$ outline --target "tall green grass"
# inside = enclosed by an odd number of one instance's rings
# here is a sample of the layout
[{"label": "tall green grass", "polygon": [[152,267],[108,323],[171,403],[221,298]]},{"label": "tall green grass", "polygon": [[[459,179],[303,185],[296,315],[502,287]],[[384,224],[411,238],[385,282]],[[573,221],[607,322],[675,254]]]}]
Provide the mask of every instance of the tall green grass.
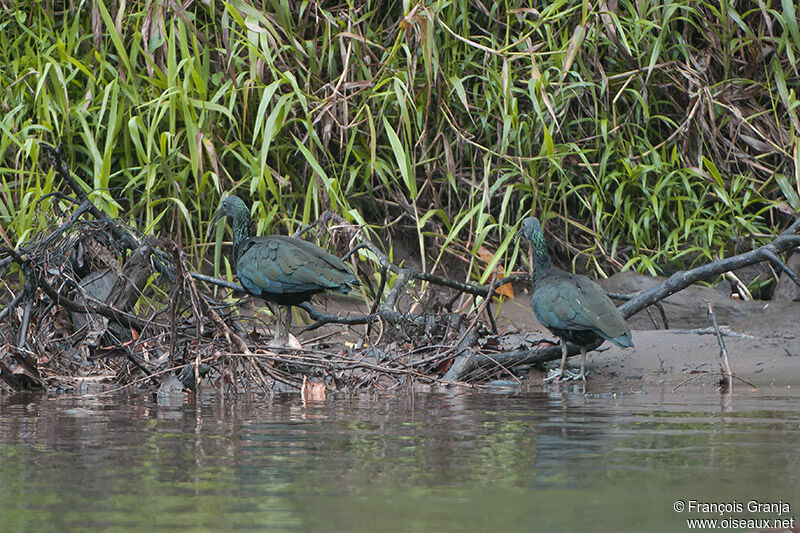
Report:
[{"label": "tall green grass", "polygon": [[[429,271],[451,254],[467,257],[472,277],[485,282],[499,263],[509,271],[520,264],[514,226],[531,212],[546,220],[564,258],[571,257],[577,267],[606,271],[624,268],[655,272],[663,263],[702,260],[726,254],[732,239],[762,239],[800,209],[800,156],[797,64],[800,54],[797,5],[790,0],[691,2],[557,0],[552,2],[402,1],[288,2],[239,0],[184,3],[163,0],[67,2],[12,2],[0,15],[0,218],[11,244],[22,243],[58,213],[51,202],[39,206],[47,216],[34,216],[35,201],[61,186],[39,161],[38,141],[65,145],[75,172],[99,207],[144,231],[175,237],[197,258],[203,257],[205,228],[223,192],[250,198],[260,233],[311,221],[328,208],[374,232],[388,226],[412,242]],[[477,258],[481,246],[495,253],[489,265]]]}]

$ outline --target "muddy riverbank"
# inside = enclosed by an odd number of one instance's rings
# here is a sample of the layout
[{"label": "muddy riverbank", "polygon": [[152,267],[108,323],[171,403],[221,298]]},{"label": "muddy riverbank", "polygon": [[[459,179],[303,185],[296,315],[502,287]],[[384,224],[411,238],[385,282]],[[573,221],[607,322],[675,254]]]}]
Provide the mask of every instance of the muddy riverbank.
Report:
[{"label": "muddy riverbank", "polygon": [[[659,315],[654,312],[653,319],[644,310],[628,320],[633,330],[634,348],[624,349],[605,343],[597,350],[590,353],[587,364],[590,385],[608,388],[622,388],[636,382],[663,384],[675,388],[686,382],[695,382],[716,385],[720,377],[720,348],[709,319],[707,302],[712,302],[730,359],[734,375],[758,387],[800,386],[800,301],[744,301],[731,298],[724,289],[704,287],[698,284],[667,298],[662,302],[671,329],[664,329]],[[528,295],[520,294],[515,301],[505,303],[498,321],[502,330],[537,332],[546,338],[549,334],[536,320],[527,302]],[[625,293],[645,289],[657,280],[626,272],[600,282],[607,291]],[[567,364],[579,365],[579,357],[571,357]],[[735,387],[752,387],[746,383],[736,380]],[[540,378],[534,370],[530,375],[532,382]]]}]

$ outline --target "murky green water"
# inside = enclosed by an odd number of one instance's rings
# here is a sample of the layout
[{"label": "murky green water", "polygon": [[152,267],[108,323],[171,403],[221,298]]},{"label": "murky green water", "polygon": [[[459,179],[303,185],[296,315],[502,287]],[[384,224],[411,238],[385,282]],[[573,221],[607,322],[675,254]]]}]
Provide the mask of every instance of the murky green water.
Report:
[{"label": "murky green water", "polygon": [[[296,395],[269,401],[260,398],[205,396],[201,402],[162,407],[147,397],[118,397],[107,399],[0,397],[0,531],[173,531],[293,530],[306,531],[687,531],[686,518],[800,518],[800,397],[790,389],[745,391],[742,386],[724,407],[712,388],[694,388],[675,393],[654,388],[624,394],[568,392],[419,394],[397,397],[332,398],[324,405],[304,407]],[[752,501],[789,503],[789,513],[733,512],[710,514],[672,509],[676,500],[742,504]]]}]

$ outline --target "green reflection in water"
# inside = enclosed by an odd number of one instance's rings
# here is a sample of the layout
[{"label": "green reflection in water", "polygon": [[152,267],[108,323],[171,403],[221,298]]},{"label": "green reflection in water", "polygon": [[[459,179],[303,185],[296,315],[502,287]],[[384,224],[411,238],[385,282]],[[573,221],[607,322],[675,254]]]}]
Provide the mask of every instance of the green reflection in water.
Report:
[{"label": "green reflection in water", "polygon": [[744,397],[735,411],[723,413],[706,394],[663,397],[636,395],[620,399],[574,395],[420,395],[411,402],[400,399],[332,399],[326,406],[304,408],[295,396],[275,401],[207,398],[203,404],[161,409],[144,398],[117,398],[103,402],[63,399],[0,406],[0,517],[3,531],[97,530],[114,531],[210,531],[255,529],[317,531],[684,531],[684,519],[704,516],[678,514],[671,508],[675,499],[791,501],[794,511],[800,504],[795,487],[800,486],[800,413],[795,410],[796,398]]}]

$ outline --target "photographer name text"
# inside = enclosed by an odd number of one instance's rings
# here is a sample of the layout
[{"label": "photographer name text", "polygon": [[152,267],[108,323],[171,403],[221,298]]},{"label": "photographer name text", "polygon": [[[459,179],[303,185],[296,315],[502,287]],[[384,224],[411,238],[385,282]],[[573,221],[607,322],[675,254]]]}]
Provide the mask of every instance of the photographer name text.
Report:
[{"label": "photographer name text", "polygon": [[[724,528],[729,529],[750,528],[795,528],[795,520],[793,516],[789,516],[791,512],[791,504],[782,500],[765,502],[753,499],[748,501],[710,502],[690,499],[674,501],[673,507],[674,511],[680,513],[708,515],[715,514],[723,518],[686,518],[686,524],[689,529],[709,529]],[[744,514],[771,515],[768,517],[736,517],[731,515]]]}]

